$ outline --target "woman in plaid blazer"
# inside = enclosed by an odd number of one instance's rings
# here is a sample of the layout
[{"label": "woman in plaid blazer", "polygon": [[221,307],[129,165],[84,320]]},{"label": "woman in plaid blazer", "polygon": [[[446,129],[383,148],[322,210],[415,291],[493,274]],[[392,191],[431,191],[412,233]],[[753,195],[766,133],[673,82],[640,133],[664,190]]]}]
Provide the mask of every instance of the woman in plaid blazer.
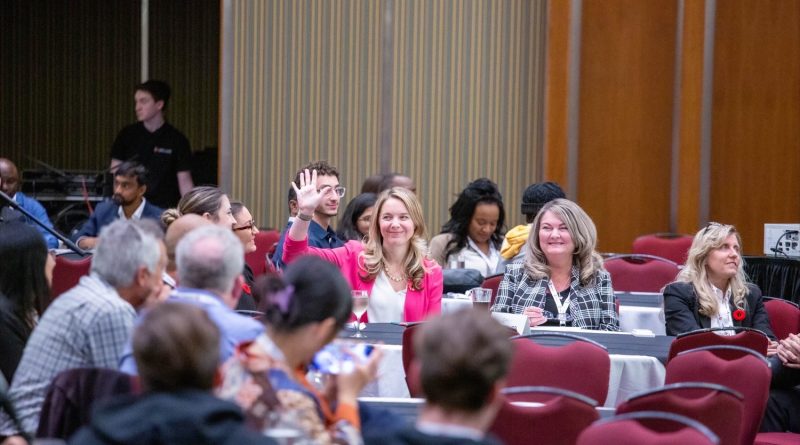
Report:
[{"label": "woman in plaid blazer", "polygon": [[602,268],[602,259],[596,251],[597,234],[595,226],[590,217],[574,202],[564,199],[556,199],[544,205],[535,218],[527,243],[528,249],[525,257],[508,265],[499,289],[493,311],[525,314],[529,317],[531,326],[546,324],[559,324],[557,317],[560,311],[566,313],[567,325],[583,328],[618,331],[619,327],[610,275]]}]

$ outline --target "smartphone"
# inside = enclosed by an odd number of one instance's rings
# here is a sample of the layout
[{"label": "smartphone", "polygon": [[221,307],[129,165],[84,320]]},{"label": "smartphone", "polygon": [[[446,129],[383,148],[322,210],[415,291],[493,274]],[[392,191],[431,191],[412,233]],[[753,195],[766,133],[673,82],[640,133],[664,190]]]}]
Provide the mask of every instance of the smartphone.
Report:
[{"label": "smartphone", "polygon": [[311,363],[310,368],[317,371],[328,374],[336,374],[352,372],[356,364],[366,362],[368,358],[374,349],[374,345],[363,343],[330,343],[316,353]]}]

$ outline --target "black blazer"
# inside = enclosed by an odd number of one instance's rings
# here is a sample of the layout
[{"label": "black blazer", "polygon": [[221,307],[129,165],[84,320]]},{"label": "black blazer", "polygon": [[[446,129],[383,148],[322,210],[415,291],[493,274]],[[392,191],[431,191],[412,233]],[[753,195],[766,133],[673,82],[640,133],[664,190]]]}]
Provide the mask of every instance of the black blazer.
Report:
[{"label": "black blazer", "polygon": [[[699,329],[710,328],[710,318],[698,313],[699,307],[693,284],[686,282],[673,282],[665,287],[663,292],[666,322],[666,335],[677,335]],[[765,333],[772,340],[776,339],[771,329],[768,315],[764,307],[761,291],[756,285],[747,283],[748,291],[745,300],[746,317],[743,321],[732,320],[735,327],[747,327],[757,329]],[[737,309],[731,300],[730,307],[732,312]]]}]

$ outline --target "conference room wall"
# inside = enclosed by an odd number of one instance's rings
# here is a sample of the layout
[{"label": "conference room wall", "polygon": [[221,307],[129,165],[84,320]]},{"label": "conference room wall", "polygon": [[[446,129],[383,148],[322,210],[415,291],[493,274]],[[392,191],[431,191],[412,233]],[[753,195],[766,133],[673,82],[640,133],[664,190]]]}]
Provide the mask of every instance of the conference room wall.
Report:
[{"label": "conference room wall", "polygon": [[646,233],[668,231],[692,233],[710,220],[736,224],[742,233],[746,253],[762,252],[763,223],[800,221],[799,180],[794,172],[800,167],[797,146],[800,115],[798,4],[792,1],[755,2],[750,0],[641,2],[628,0],[577,0],[551,3],[548,29],[549,49],[562,45],[569,53],[548,55],[548,75],[567,75],[567,81],[547,79],[546,177],[574,186],[568,193],[590,213],[598,227],[602,251],[627,252],[634,237]]},{"label": "conference room wall", "polygon": [[430,235],[437,234],[457,193],[470,181],[483,175],[497,181],[506,201],[509,226],[523,222],[518,206],[525,186],[541,178],[546,3],[517,0],[498,2],[360,0],[356,1],[223,1],[221,134],[221,184],[247,203],[261,225],[283,227],[287,218],[286,195],[294,170],[311,159],[326,159],[338,167],[348,191],[345,202],[357,194],[364,178],[379,172],[400,171],[415,179]]}]

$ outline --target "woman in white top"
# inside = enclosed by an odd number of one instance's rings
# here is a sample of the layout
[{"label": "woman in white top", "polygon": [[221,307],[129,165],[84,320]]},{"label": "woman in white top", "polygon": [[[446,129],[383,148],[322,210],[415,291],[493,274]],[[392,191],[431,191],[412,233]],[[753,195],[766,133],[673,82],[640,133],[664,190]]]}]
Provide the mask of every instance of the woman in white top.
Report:
[{"label": "woman in white top", "polygon": [[[495,274],[500,258],[499,250],[504,236],[505,213],[502,197],[496,185],[490,179],[480,178],[467,185],[450,209],[451,218],[442,228],[442,233],[434,237],[430,243],[430,256],[444,267],[460,267],[478,270],[485,277]],[[465,262],[462,266],[457,264],[461,261]]]}]

